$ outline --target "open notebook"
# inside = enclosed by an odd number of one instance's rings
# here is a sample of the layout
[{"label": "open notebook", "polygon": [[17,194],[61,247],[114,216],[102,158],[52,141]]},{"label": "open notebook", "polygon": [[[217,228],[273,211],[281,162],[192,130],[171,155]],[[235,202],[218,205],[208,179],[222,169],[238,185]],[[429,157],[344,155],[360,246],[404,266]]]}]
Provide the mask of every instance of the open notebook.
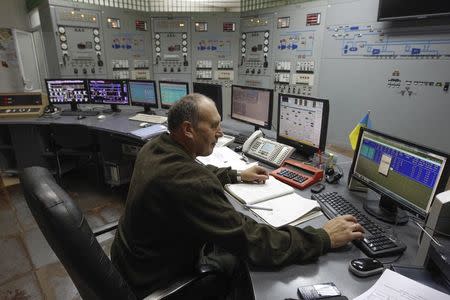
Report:
[{"label": "open notebook", "polygon": [[225,188],[227,192],[245,205],[254,205],[254,207],[266,208],[271,210],[260,209],[256,208],[249,208],[256,214],[266,221],[269,224],[275,227],[279,227],[288,224],[295,225],[304,222],[321,214],[319,204],[313,200],[305,198],[295,193],[295,189],[271,176],[268,179],[265,184],[253,184],[249,183],[227,184]]}]

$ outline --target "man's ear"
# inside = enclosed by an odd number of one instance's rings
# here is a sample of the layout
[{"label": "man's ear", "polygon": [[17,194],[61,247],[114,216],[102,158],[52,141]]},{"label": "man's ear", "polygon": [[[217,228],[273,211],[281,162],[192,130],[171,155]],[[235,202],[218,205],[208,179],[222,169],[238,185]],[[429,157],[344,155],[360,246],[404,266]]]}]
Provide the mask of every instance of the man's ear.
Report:
[{"label": "man's ear", "polygon": [[191,122],[187,121],[184,121],[181,125],[182,132],[185,137],[192,139],[194,138],[194,130],[192,125]]}]

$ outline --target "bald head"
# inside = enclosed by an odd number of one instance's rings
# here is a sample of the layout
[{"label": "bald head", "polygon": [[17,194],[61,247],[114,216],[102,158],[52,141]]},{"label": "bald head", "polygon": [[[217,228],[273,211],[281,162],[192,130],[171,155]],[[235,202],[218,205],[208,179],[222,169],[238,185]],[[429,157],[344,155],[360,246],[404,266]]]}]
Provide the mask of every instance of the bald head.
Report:
[{"label": "bald head", "polygon": [[215,105],[213,101],[207,97],[201,94],[193,93],[194,94],[189,94],[183,97],[173,105],[170,109],[168,113],[168,126],[170,131],[173,131],[180,127],[183,122],[186,121],[190,122],[192,126],[196,127],[200,118],[203,117],[203,108],[210,108],[211,104],[215,109]]}]

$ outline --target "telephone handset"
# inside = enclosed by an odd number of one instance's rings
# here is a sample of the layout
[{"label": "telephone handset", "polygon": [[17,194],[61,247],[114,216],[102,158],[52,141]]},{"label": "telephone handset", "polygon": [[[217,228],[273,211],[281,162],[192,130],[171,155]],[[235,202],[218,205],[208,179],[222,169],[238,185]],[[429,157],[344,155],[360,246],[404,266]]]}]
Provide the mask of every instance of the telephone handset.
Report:
[{"label": "telephone handset", "polygon": [[247,155],[255,159],[263,162],[267,164],[272,166],[279,167],[295,150],[293,147],[282,144],[275,141],[270,140],[263,137],[263,133],[259,130],[257,130],[246,140],[242,147],[242,151]]}]

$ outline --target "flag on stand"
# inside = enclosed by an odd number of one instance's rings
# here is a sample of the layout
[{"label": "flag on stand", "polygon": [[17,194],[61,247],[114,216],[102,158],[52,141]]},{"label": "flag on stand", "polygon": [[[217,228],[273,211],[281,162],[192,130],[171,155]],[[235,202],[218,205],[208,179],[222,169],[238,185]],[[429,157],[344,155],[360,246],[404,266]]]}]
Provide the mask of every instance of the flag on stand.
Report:
[{"label": "flag on stand", "polygon": [[355,150],[356,148],[357,143],[359,135],[360,129],[361,127],[370,128],[371,128],[371,121],[369,115],[370,117],[370,109],[367,113],[359,122],[354,128],[349,135],[349,139],[351,144],[352,149]]}]

